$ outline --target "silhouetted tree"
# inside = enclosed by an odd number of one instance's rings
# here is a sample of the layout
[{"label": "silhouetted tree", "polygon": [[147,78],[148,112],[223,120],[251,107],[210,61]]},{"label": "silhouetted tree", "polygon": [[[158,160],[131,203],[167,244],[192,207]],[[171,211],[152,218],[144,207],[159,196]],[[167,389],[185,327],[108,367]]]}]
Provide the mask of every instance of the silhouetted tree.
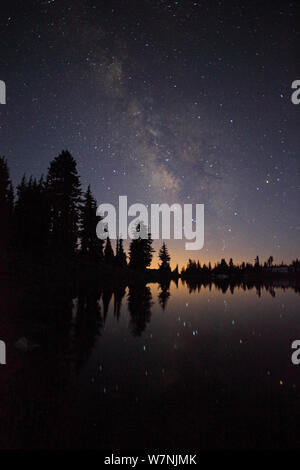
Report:
[{"label": "silhouetted tree", "polygon": [[170,263],[171,258],[169,254],[168,249],[165,243],[163,243],[163,244],[159,251],[159,258],[161,262],[161,263],[159,267],[160,272],[166,274],[171,272]]},{"label": "silhouetted tree", "polygon": [[116,266],[123,267],[127,266],[126,255],[123,245],[123,241],[120,237],[120,239],[117,239],[116,246],[116,251],[115,262]]},{"label": "silhouetted tree", "polygon": [[172,273],[172,274],[174,277],[175,278],[179,277],[179,272],[178,263],[175,268]]},{"label": "silhouetted tree", "polygon": [[84,195],[83,204],[80,211],[80,230],[81,250],[83,257],[91,261],[100,261],[103,257],[103,240],[99,239],[96,234],[96,226],[99,221],[100,217],[96,215],[97,205],[96,200],[93,198],[90,187],[89,185],[86,192]]},{"label": "silhouetted tree", "polygon": [[292,268],[294,271],[295,272],[299,272],[300,270],[300,262],[298,258],[292,262]]},{"label": "silhouetted tree", "polygon": [[130,263],[130,267],[137,270],[142,271],[146,270],[147,267],[151,265],[154,250],[152,247],[153,240],[151,238],[151,234],[149,233],[147,239],[139,237],[132,240],[130,244],[129,253]]},{"label": "silhouetted tree", "polygon": [[47,210],[47,200],[44,182],[42,178],[38,181],[32,177],[27,181],[24,175],[21,182],[17,187],[17,196],[13,218],[13,239],[12,243],[13,247],[17,252],[21,252],[25,255],[35,256],[40,258],[46,256],[48,247],[49,225],[49,220]]},{"label": "silhouetted tree", "polygon": [[5,157],[0,157],[0,221],[1,225],[0,236],[0,256],[7,251],[10,237],[11,233],[11,229],[12,215],[14,199],[13,190],[11,182],[9,175],[9,171]]},{"label": "silhouetted tree", "polygon": [[108,238],[107,236],[106,243],[104,250],[104,263],[112,265],[114,262],[114,254],[111,243],[109,236]]},{"label": "silhouetted tree", "polygon": [[49,201],[50,240],[52,250],[61,252],[67,256],[74,255],[77,246],[78,238],[79,207],[81,194],[79,178],[77,170],[76,161],[68,151],[64,150],[60,155],[54,158],[50,164],[47,177],[47,190]]}]

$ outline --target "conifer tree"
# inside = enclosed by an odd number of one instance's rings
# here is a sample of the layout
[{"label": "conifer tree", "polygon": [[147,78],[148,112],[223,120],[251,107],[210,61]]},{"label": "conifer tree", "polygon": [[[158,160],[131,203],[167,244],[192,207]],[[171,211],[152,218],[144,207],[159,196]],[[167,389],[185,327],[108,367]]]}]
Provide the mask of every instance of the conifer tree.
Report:
[{"label": "conifer tree", "polygon": [[75,160],[69,152],[64,149],[60,155],[53,159],[48,170],[47,181],[47,189],[49,201],[50,237],[52,250],[57,251],[69,256],[74,254],[77,246],[78,238],[78,231],[80,196],[81,196],[80,183]]},{"label": "conifer tree", "polygon": [[109,236],[108,238],[107,236],[106,243],[104,250],[104,263],[112,265],[114,262],[114,254],[111,243]]},{"label": "conifer tree", "polygon": [[[130,244],[129,253],[130,263],[130,267],[136,270],[145,271],[147,267],[151,265],[154,250],[152,246],[153,241],[149,232],[147,238],[143,238],[139,236],[133,239]],[[141,230],[143,234],[143,227]]]},{"label": "conifer tree", "polygon": [[100,217],[96,215],[97,205],[96,201],[92,195],[91,190],[89,185],[84,195],[83,202],[80,211],[80,232],[81,252],[84,258],[88,259],[90,261],[100,261],[103,257],[103,240],[99,239],[96,234],[96,227]]},{"label": "conifer tree", "polygon": [[14,201],[13,190],[9,174],[9,171],[6,159],[4,157],[0,157],[0,221],[1,225],[0,238],[0,256],[7,251],[11,234],[11,228],[13,205]]},{"label": "conifer tree", "polygon": [[127,264],[126,258],[126,254],[124,250],[122,237],[119,240],[118,238],[116,245],[116,249],[115,264],[120,267],[125,267]]},{"label": "conifer tree", "polygon": [[15,250],[21,253],[39,256],[43,256],[47,254],[48,245],[49,225],[46,202],[45,186],[42,178],[38,181],[31,176],[27,182],[24,175],[21,182],[17,187],[17,196],[13,216],[13,237],[12,244]]},{"label": "conifer tree", "polygon": [[159,267],[160,271],[166,273],[171,271],[170,264],[170,262],[171,258],[169,254],[168,249],[165,243],[163,243],[163,244],[159,251],[159,258],[161,262],[160,266]]}]

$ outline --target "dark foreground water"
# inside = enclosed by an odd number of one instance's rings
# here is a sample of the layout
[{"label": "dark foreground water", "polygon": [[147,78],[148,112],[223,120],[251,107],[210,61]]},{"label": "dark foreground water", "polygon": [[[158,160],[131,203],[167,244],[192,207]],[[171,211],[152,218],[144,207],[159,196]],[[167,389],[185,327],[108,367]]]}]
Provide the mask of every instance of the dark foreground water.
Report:
[{"label": "dark foreground water", "polygon": [[[116,290],[106,289],[98,293],[81,293],[74,299],[64,298],[63,291],[57,296],[42,294],[21,301],[16,293],[7,291],[1,298],[0,338],[7,342],[7,365],[0,367],[0,448],[78,448],[171,450],[222,448],[299,448],[300,392],[300,366],[293,365],[291,343],[300,337],[299,305],[300,297],[292,288],[250,289],[235,288],[233,294],[228,288],[225,293],[213,286],[194,290],[180,283],[162,286],[157,284]],[[24,346],[15,347],[14,342],[22,337],[29,338],[31,342]]]}]

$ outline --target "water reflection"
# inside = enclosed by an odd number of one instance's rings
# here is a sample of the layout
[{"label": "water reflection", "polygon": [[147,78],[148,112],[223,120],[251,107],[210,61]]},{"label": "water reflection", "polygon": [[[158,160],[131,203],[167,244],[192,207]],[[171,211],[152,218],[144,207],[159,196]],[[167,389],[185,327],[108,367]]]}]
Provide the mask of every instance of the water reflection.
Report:
[{"label": "water reflection", "polygon": [[71,328],[71,356],[77,367],[78,368],[88,359],[95,344],[96,339],[101,333],[104,324],[104,320],[101,314],[101,310],[97,293],[91,293],[88,295],[82,295],[73,301],[74,305]]},{"label": "water reflection", "polygon": [[144,285],[130,285],[127,299],[128,303],[128,310],[130,314],[130,322],[129,327],[134,337],[135,336],[140,336],[144,331],[151,318],[152,294],[149,286]]},{"label": "water reflection", "polygon": [[295,292],[300,293],[300,283],[298,279],[264,280],[259,280],[251,279],[245,280],[239,279],[235,280],[230,278],[226,279],[216,279],[212,281],[208,279],[196,279],[191,278],[181,282],[187,285],[189,293],[196,292],[200,292],[201,288],[208,288],[211,290],[212,286],[219,290],[225,294],[229,290],[232,295],[235,291],[241,289],[244,291],[255,289],[259,298],[263,289],[270,293],[271,297],[276,297],[275,289],[293,289]]},{"label": "water reflection", "polygon": [[122,301],[125,295],[126,289],[125,285],[123,285],[116,287],[114,290],[114,315],[118,321],[120,318],[122,304]]},{"label": "water reflection", "polygon": [[[158,296],[158,300],[163,310],[165,310],[169,298],[171,294],[170,293],[170,280],[166,279],[167,280],[161,280],[159,284],[160,292]],[[178,286],[178,280],[176,280],[177,284]]]},{"label": "water reflection", "polygon": [[[214,282],[191,280],[177,283],[164,280],[159,283],[110,286],[91,285],[69,290],[60,285],[51,288],[43,286],[17,296],[12,292],[1,296],[2,320],[8,345],[8,366],[1,370],[3,385],[0,391],[0,435],[2,448],[104,448],[113,450],[139,448],[199,449],[212,448],[282,448],[299,446],[297,428],[299,417],[299,371],[290,361],[290,345],[299,332],[299,282],[233,282],[220,278]],[[40,347],[31,352],[16,350],[12,344],[20,337],[28,338]]]}]

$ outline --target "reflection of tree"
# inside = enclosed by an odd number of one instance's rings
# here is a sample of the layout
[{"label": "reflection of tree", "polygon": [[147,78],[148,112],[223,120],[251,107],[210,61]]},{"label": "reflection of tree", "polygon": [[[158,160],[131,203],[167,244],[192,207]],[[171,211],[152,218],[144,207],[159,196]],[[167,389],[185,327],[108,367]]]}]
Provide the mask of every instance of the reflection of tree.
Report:
[{"label": "reflection of tree", "polygon": [[125,294],[125,285],[123,285],[119,287],[114,289],[114,315],[119,321],[120,315],[122,300]]},{"label": "reflection of tree", "polygon": [[160,304],[163,310],[165,310],[168,300],[170,296],[170,280],[166,279],[165,280],[161,280],[159,284],[160,291],[158,297],[159,304]]},{"label": "reflection of tree", "polygon": [[83,295],[78,298],[77,310],[73,332],[73,340],[72,344],[73,348],[73,355],[76,365],[79,366],[88,359],[97,338],[103,325],[103,320],[100,314],[100,309],[97,292],[93,294]]},{"label": "reflection of tree", "polygon": [[144,285],[129,285],[128,302],[128,308],[130,315],[130,327],[134,336],[140,336],[141,334],[146,328],[146,324],[150,322],[152,301],[152,296],[150,288]]},{"label": "reflection of tree", "polygon": [[274,286],[270,285],[267,289],[272,297],[275,297],[276,295],[274,288]]},{"label": "reflection of tree", "polygon": [[109,287],[105,287],[103,290],[102,298],[103,306],[104,311],[103,312],[104,322],[106,319],[109,307],[110,302],[112,297],[113,291],[113,289]]},{"label": "reflection of tree", "polygon": [[242,279],[231,280],[225,279],[224,280],[218,279],[214,279],[213,281],[205,279],[190,278],[182,280],[183,284],[186,283],[190,293],[195,292],[200,292],[202,285],[205,289],[205,287],[214,285],[216,289],[221,291],[225,294],[229,288],[232,295],[234,292],[235,288],[241,289],[244,291],[255,289],[258,297],[261,297],[261,295],[264,288],[272,297],[276,296],[275,288],[293,288],[295,292],[299,292],[299,280],[275,280],[271,279],[265,280],[256,280],[252,278],[246,279],[248,280]]}]

